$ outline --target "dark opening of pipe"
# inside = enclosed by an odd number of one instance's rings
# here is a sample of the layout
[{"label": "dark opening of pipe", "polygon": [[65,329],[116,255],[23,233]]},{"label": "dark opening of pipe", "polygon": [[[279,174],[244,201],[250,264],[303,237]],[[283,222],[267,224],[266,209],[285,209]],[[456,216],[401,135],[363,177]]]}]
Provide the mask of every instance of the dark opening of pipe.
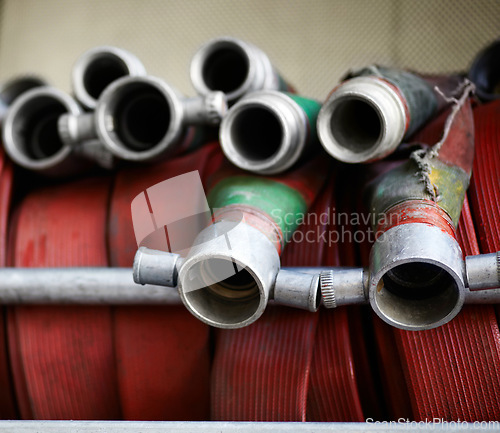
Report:
[{"label": "dark opening of pipe", "polygon": [[170,127],[171,115],[170,107],[164,95],[159,90],[149,85],[145,84],[143,85],[134,85],[133,88],[123,92],[119,97],[115,107],[114,114],[116,132],[123,145],[131,150],[140,151],[144,151],[152,148],[157,145],[166,135]]},{"label": "dark opening of pipe", "polygon": [[23,115],[19,116],[18,124],[20,133],[24,135],[18,142],[20,146],[20,151],[30,158],[36,160],[40,160],[51,157],[61,150],[64,145],[58,133],[58,118],[67,111],[63,104],[48,97],[43,97],[33,102]]},{"label": "dark opening of pipe", "polygon": [[226,93],[230,93],[241,87],[248,75],[249,65],[248,59],[245,53],[237,47],[223,47],[213,51],[206,59],[203,65],[202,76],[206,86],[211,90],[219,90]]},{"label": "dark opening of pipe", "polygon": [[412,326],[431,326],[443,319],[454,309],[457,304],[459,296],[459,289],[455,280],[448,271],[435,264],[422,262],[412,262],[399,265],[391,269],[383,276],[376,293],[378,307],[383,314],[399,323]]},{"label": "dark opening of pipe", "polygon": [[277,116],[271,111],[262,107],[252,107],[241,111],[236,116],[231,127],[231,139],[234,147],[243,158],[253,161],[264,161],[276,154],[281,147],[284,136],[283,128]]},{"label": "dark opening of pipe", "polygon": [[248,269],[240,267],[229,259],[211,258],[195,265],[190,272],[197,276],[193,279],[198,282],[201,287],[196,290],[184,288],[186,298],[191,306],[198,314],[207,319],[222,324],[235,324],[250,318],[257,310],[260,303],[259,288],[256,280]]},{"label": "dark opening of pipe", "polygon": [[109,84],[122,77],[128,75],[128,69],[124,62],[119,58],[113,55],[104,55],[94,59],[87,67],[84,74],[83,81],[84,86],[87,92],[92,98],[97,99]]},{"label": "dark opening of pipe", "polygon": [[378,141],[382,132],[382,125],[380,117],[374,107],[368,102],[364,100],[356,98],[345,98],[338,101],[332,113],[330,124],[331,133],[337,142],[343,147],[353,152],[358,153],[364,152],[374,146]]}]

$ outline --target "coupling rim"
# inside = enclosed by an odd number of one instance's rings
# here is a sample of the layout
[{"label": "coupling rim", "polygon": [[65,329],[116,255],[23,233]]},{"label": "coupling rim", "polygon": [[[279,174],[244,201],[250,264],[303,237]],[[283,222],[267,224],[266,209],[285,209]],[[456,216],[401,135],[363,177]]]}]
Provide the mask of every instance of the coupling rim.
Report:
[{"label": "coupling rim", "polygon": [[88,109],[95,109],[99,100],[90,95],[84,85],[84,77],[88,66],[95,60],[103,56],[116,58],[124,65],[127,70],[127,76],[141,76],[146,74],[146,70],[140,59],[130,52],[114,46],[104,45],[91,48],[80,55],[73,65],[71,76],[72,86],[73,91],[77,100]]},{"label": "coupling rim", "polygon": [[[183,108],[177,90],[175,89],[159,78],[147,75],[149,76],[129,76],[123,77],[115,81],[108,86],[100,97],[99,102],[95,110],[96,127],[97,133],[103,144],[112,154],[121,159],[138,162],[148,161],[168,153],[170,147],[176,144],[180,137],[183,130]],[[120,96],[118,92],[127,87],[137,85],[137,84],[148,85],[160,92],[167,102],[170,112],[170,122],[168,126],[167,132],[158,144],[149,149],[142,151],[135,151],[131,150],[120,140],[116,137],[113,113],[108,112],[114,108],[116,98]]]},{"label": "coupling rim", "polygon": [[[178,290],[181,300],[187,309],[197,318],[203,322],[211,326],[223,329],[238,329],[249,325],[259,319],[264,312],[270,297],[266,292],[259,278],[253,270],[235,257],[218,253],[212,254],[207,253],[186,259],[182,265],[178,277]],[[253,278],[257,285],[259,293],[259,305],[253,314],[247,318],[237,323],[224,323],[213,320],[206,317],[195,308],[190,300],[186,297],[186,293],[183,289],[183,285],[184,275],[189,271],[192,266],[208,260],[219,259],[229,261],[241,268],[241,270],[246,270]]]},{"label": "coupling rim", "polygon": [[[370,305],[379,318],[388,324],[397,328],[412,331],[426,330],[436,328],[445,324],[454,318],[461,310],[465,302],[465,296],[466,292],[464,276],[463,261],[461,262],[462,266],[461,272],[458,272],[449,265],[434,258],[417,256],[410,256],[396,261],[393,259],[373,272],[373,255],[375,254],[377,242],[387,241],[383,238],[402,228],[406,229],[410,226],[424,226],[425,228],[433,231],[439,235],[448,237],[453,243],[453,247],[461,254],[461,250],[457,241],[448,234],[443,232],[439,228],[423,223],[413,223],[409,224],[402,224],[391,228],[382,234],[375,242],[370,251],[370,271],[368,296]],[[427,325],[411,325],[388,317],[380,307],[377,294],[383,287],[379,287],[383,277],[389,271],[400,265],[411,263],[416,263],[417,257],[419,263],[432,264],[447,272],[453,279],[457,287],[458,294],[455,305],[445,316],[431,324]]]},{"label": "coupling rim", "polygon": [[248,68],[244,82],[235,90],[228,92],[224,92],[228,102],[233,102],[238,99],[251,90],[253,78],[256,74],[257,64],[253,61],[251,53],[254,46],[240,39],[228,36],[222,36],[211,39],[205,43],[196,51],[191,60],[190,67],[190,76],[192,84],[198,94],[205,95],[210,92],[219,89],[212,89],[208,87],[203,77],[203,71],[206,60],[218,49],[225,46],[233,48],[236,47],[245,57],[247,62]]},{"label": "coupling rim", "polygon": [[25,104],[29,104],[33,100],[37,98],[52,98],[57,102],[62,104],[67,111],[65,114],[78,115],[82,114],[83,110],[71,96],[63,91],[51,86],[41,86],[30,90],[24,93],[15,100],[8,111],[4,121],[2,134],[4,149],[11,159],[19,165],[27,169],[38,171],[49,169],[65,160],[73,152],[73,147],[68,143],[61,139],[63,145],[59,151],[49,157],[42,159],[31,159],[18,150],[14,137],[14,126],[15,120],[20,111],[24,109]]},{"label": "coupling rim", "polygon": [[[278,174],[291,168],[299,159],[305,149],[308,136],[308,122],[306,114],[300,108],[290,97],[282,92],[271,90],[264,90],[254,92],[244,97],[233,106],[222,120],[219,131],[219,139],[222,151],[233,164],[242,169],[252,172],[269,175]],[[232,138],[232,127],[239,114],[249,108],[260,108],[268,111],[279,121],[282,132],[282,138],[277,152],[262,160],[250,160],[241,155]],[[291,117],[291,122],[287,122]]]},{"label": "coupling rim", "polygon": [[[317,130],[319,139],[324,149],[334,158],[345,163],[361,163],[373,161],[384,157],[396,149],[403,139],[407,128],[406,107],[397,92],[387,83],[377,77],[370,76],[366,77],[362,76],[347,80],[332,91],[323,104],[319,112],[317,122]],[[332,115],[340,102],[350,99],[363,101],[370,105],[375,111],[381,123],[381,132],[375,143],[367,149],[360,152],[353,151],[339,143],[331,130]],[[391,118],[396,120],[399,126],[396,130],[392,131],[387,128],[388,122]],[[386,102],[380,97],[380,93],[388,97]]]}]

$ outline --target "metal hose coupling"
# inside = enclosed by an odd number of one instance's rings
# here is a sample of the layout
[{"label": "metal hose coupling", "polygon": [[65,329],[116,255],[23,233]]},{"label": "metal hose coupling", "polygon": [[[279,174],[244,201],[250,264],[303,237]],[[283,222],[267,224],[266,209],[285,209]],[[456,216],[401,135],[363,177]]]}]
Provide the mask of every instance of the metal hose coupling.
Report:
[{"label": "metal hose coupling", "polygon": [[196,52],[191,61],[190,72],[192,84],[198,93],[204,95],[211,91],[221,91],[225,93],[229,104],[233,103],[244,95],[259,90],[279,90],[286,91],[290,89],[273,66],[265,53],[250,43],[231,37],[218,37],[207,42]]},{"label": "metal hose coupling", "polygon": [[275,174],[283,172],[291,168],[301,159],[311,154],[319,145],[316,133],[316,121],[321,105],[316,101],[288,93],[268,90],[255,92],[245,96],[229,109],[220,126],[220,141],[223,152],[231,162],[242,169],[261,174]]},{"label": "metal hose coupling", "polygon": [[[192,250],[185,260],[176,254],[140,247],[135,257],[133,274],[135,283],[172,287],[176,287],[178,283],[182,301],[193,314],[205,323],[222,328],[237,328],[245,326],[256,320],[262,313],[271,299],[277,304],[303,309],[314,312],[319,308],[321,301],[319,286],[319,273],[311,269],[309,273],[287,269],[279,269],[279,257],[273,245],[261,232],[246,224],[220,222],[210,226],[200,234]],[[254,248],[243,248],[240,244],[249,241],[257,242]]]},{"label": "metal hose coupling", "polygon": [[141,76],[146,75],[146,69],[139,59],[131,53],[123,49],[111,46],[97,46],[85,52],[78,58],[73,67],[72,72],[72,86],[75,97],[86,109],[95,109],[98,99],[107,86],[117,79],[127,76]]},{"label": "metal hose coupling", "polygon": [[323,105],[318,117],[317,126],[319,138],[326,151],[338,160],[349,163],[361,163],[381,159],[395,150],[403,139],[410,136],[423,125],[447,102],[432,86],[437,86],[444,93],[448,94],[458,86],[460,77],[421,77],[409,72],[377,66],[371,66],[349,74],[348,79],[335,88],[329,95]]},{"label": "metal hose coupling", "polygon": [[61,120],[65,125],[61,126],[66,132],[64,139],[70,143],[84,142],[90,139],[98,139],[109,153],[122,160],[144,162],[179,153],[202,144],[205,136],[189,126],[200,125],[216,126],[225,114],[227,107],[223,92],[211,92],[203,97],[187,98],[181,96],[178,91],[160,79],[152,76],[120,78],[109,85],[100,97],[94,112],[66,116]]},{"label": "metal hose coupling", "polygon": [[376,239],[371,251],[369,297],[372,308],[386,322],[399,328],[411,330],[431,329],[448,322],[461,310],[466,294],[465,268],[461,250],[456,239],[455,229],[457,225],[471,173],[474,148],[473,118],[469,97],[474,85],[467,84],[460,99],[455,101],[453,109],[446,122],[442,139],[431,148],[414,151],[409,159],[377,177],[368,188],[369,206],[374,214]]},{"label": "metal hose coupling", "polygon": [[[308,161],[292,172],[271,178],[247,174],[224,161],[207,182],[210,186],[207,201],[213,211],[212,223],[198,234],[178,270],[178,288],[181,299],[190,312],[205,323],[222,328],[237,328],[249,325],[262,315],[270,299],[278,303],[315,311],[319,305],[319,274],[296,274],[280,271],[280,256],[286,244],[292,237],[300,221],[321,188],[329,168],[329,161],[319,158],[313,161]],[[147,263],[143,253],[138,253],[136,260],[136,282],[149,282]],[[151,267],[158,266],[154,262]]]},{"label": "metal hose coupling", "polygon": [[17,98],[27,91],[37,87],[41,87],[47,85],[47,83],[39,77],[27,75],[19,76],[6,81],[0,84],[0,123],[3,121],[9,108]]},{"label": "metal hose coupling", "polygon": [[[82,109],[72,97],[56,88],[46,86],[32,89],[23,94],[16,100],[8,111],[3,126],[3,140],[6,151],[13,161],[24,168],[52,176],[70,175],[81,171],[91,165],[89,159],[96,157],[98,162],[104,165],[109,164],[109,158],[87,149],[79,148],[64,140],[59,125],[60,117],[66,115],[77,116],[82,114]],[[89,147],[100,147],[95,143],[90,143]]]}]

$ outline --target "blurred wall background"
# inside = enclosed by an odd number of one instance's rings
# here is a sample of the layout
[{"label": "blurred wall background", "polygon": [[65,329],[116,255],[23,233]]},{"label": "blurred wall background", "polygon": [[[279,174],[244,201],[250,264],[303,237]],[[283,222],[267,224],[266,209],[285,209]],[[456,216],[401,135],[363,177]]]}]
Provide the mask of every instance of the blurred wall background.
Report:
[{"label": "blurred wall background", "polygon": [[479,49],[500,35],[500,0],[177,0],[0,0],[0,81],[21,73],[35,72],[66,91],[70,91],[70,73],[73,62],[86,49],[102,44],[116,45],[131,51],[141,59],[150,73],[165,79],[188,96],[194,93],[189,80],[189,62],[197,47],[208,39],[220,35],[230,35],[244,39],[257,45],[266,52],[285,78],[294,85],[300,93],[323,100],[342,75],[350,68],[362,66],[373,62],[410,68],[424,72],[446,72],[466,69]]}]

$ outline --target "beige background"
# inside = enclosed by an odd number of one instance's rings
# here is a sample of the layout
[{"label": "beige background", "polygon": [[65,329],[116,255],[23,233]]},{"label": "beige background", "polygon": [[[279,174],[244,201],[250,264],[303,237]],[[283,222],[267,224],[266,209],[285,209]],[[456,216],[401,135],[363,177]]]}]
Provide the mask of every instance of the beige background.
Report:
[{"label": "beige background", "polygon": [[479,49],[500,35],[500,0],[108,0],[0,0],[0,81],[25,72],[36,72],[64,90],[69,91],[71,66],[79,54],[91,47],[102,44],[116,45],[131,51],[141,59],[150,73],[164,78],[187,95],[194,94],[188,75],[190,59],[199,45],[208,39],[220,35],[232,35],[252,42],[265,51],[282,74],[304,95],[323,99],[347,69],[362,66],[371,62],[412,68],[424,72],[446,72],[466,69]]}]

